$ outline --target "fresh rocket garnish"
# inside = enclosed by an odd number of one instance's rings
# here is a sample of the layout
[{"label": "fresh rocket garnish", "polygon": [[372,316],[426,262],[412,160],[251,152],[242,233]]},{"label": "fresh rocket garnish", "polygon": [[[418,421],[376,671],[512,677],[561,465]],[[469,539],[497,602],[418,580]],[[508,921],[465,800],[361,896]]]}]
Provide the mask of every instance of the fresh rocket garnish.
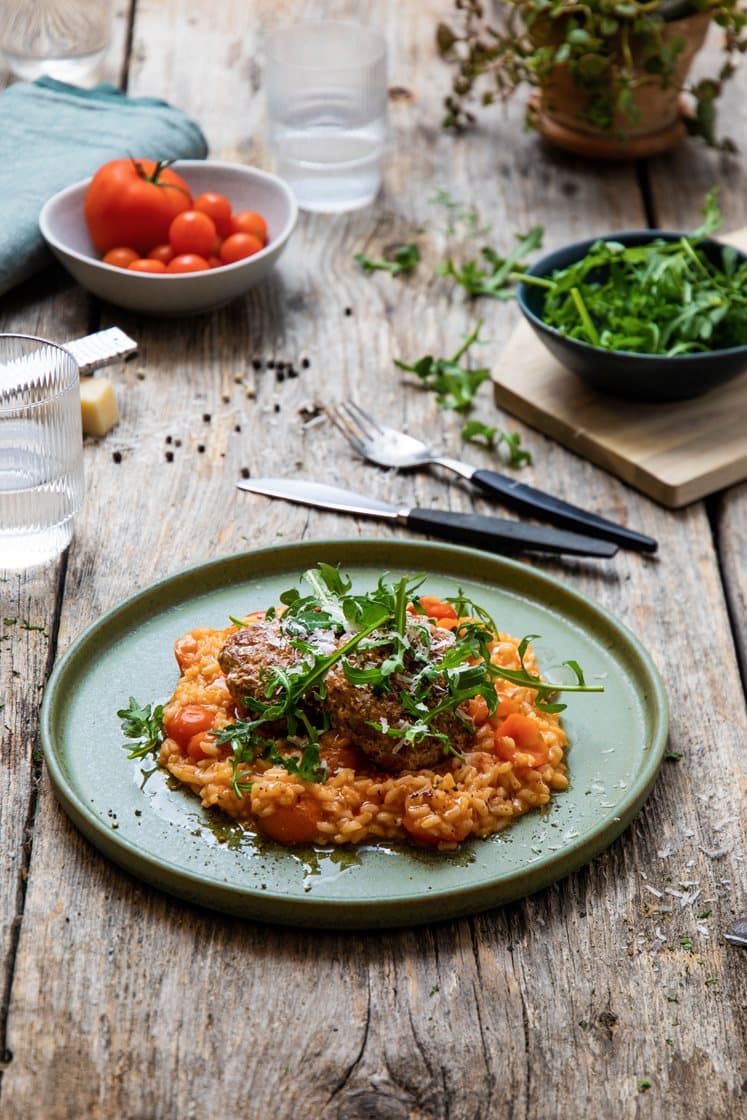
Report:
[{"label": "fresh rocket garnish", "polygon": [[128,759],[142,758],[158,752],[164,737],[163,728],[163,705],[139,705],[134,697],[129,697],[129,708],[118,710],[116,714],[121,719],[121,731],[128,740],[137,740],[134,747],[131,742],[122,745],[128,750]]},{"label": "fresh rocket garnish", "polygon": [[364,272],[386,271],[395,276],[413,271],[420,261],[421,257],[420,249],[416,243],[399,244],[391,250],[389,256],[380,259],[368,257],[361,253],[355,254],[354,259]]},{"label": "fresh rocket garnish", "polygon": [[[293,587],[279,597],[286,610],[278,616],[282,634],[303,657],[291,667],[267,667],[263,699],[245,697],[246,716],[217,732],[216,742],[229,745],[233,753],[233,788],[238,797],[251,786],[242,778],[243,768],[261,757],[310,782],[325,781],[326,773],[320,757],[320,737],[328,728],[326,717],[308,714],[318,709],[325,697],[325,676],[339,662],[349,682],[380,694],[396,691],[404,715],[398,727],[370,724],[382,733],[413,745],[427,736],[442,740],[445,754],[452,753],[447,736],[434,728],[434,721],[445,711],[457,712],[469,700],[482,695],[492,715],[497,707],[496,679],[503,679],[535,691],[539,710],[558,713],[566,706],[555,699],[558,692],[601,692],[603,686],[588,686],[576,661],[564,663],[574,672],[576,684],[550,684],[528,670],[523,660],[533,635],[525,637],[519,645],[520,669],[505,669],[491,662],[491,647],[498,629],[487,611],[462,594],[450,601],[463,621],[454,633],[454,645],[433,657],[431,630],[417,592],[425,576],[403,577],[393,583],[383,575],[374,590],[363,595],[353,593],[351,580],[331,565],[321,563],[303,575],[312,592],[306,596]],[[280,752],[273,732],[267,727],[282,720],[287,728],[284,738],[301,754]],[[314,637],[321,631],[333,636],[337,644],[333,651],[321,653]],[[377,652],[368,664],[355,663],[354,653]]]},{"label": "fresh rocket garnish", "polygon": [[483,368],[472,369],[461,365],[461,360],[473,344],[480,342],[479,333],[482,323],[481,319],[451,358],[435,358],[429,355],[423,357],[411,364],[395,359],[395,365],[402,370],[415,373],[426,388],[437,393],[437,402],[440,407],[463,412],[469,409],[479,387],[490,375],[490,369]]}]

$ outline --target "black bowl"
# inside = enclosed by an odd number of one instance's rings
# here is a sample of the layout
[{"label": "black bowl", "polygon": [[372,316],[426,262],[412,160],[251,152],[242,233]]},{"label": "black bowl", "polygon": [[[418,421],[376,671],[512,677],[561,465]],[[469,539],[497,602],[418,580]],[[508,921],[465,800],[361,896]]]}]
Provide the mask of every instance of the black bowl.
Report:
[{"label": "black bowl", "polygon": [[[565,336],[542,320],[546,290],[520,281],[517,290],[517,298],[521,311],[547,349],[567,368],[597,390],[622,398],[650,401],[672,401],[696,397],[747,370],[747,345],[706,352],[673,356],[649,355],[626,351],[608,350]],[[545,277],[580,260],[598,240],[613,240],[628,246],[645,244],[657,238],[664,240],[679,240],[683,235],[677,232],[656,230],[638,230],[589,239],[569,245],[546,255],[527,270],[527,275]],[[711,261],[720,266],[722,246],[718,241],[707,239],[698,245]],[[740,261],[747,259],[746,254],[738,253]]]}]

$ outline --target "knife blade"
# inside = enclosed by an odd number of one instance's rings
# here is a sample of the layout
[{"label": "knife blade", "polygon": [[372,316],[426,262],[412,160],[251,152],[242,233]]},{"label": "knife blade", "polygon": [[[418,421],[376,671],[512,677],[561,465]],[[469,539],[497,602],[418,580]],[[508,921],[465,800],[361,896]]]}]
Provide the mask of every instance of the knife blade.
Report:
[{"label": "knife blade", "polygon": [[445,539],[499,553],[526,551],[605,558],[614,556],[618,546],[611,542],[574,533],[569,531],[526,524],[513,520],[443,510],[402,507],[341,488],[299,479],[258,478],[254,479],[241,479],[236,483],[239,489],[300,504],[395,522],[416,532],[430,534]]}]

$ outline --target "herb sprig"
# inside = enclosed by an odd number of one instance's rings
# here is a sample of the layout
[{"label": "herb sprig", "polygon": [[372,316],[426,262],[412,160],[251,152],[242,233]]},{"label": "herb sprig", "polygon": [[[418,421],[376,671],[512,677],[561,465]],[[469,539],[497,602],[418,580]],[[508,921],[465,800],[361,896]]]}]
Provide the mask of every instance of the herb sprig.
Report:
[{"label": "herb sprig", "polygon": [[395,246],[384,258],[372,258],[360,253],[354,255],[354,259],[364,272],[386,271],[394,276],[414,271],[421,259],[420,247],[415,243],[408,243]]},{"label": "herb sprig", "polygon": [[517,235],[518,244],[507,257],[500,256],[493,248],[486,246],[481,249],[481,258],[469,260],[458,267],[450,257],[439,263],[437,270],[439,275],[449,277],[466,290],[470,297],[490,297],[504,301],[514,298],[515,292],[511,282],[528,267],[523,263],[527,255],[541,247],[544,230],[542,226],[533,226],[526,235]]},{"label": "herb sprig", "polygon": [[509,466],[516,469],[532,462],[531,452],[521,446],[521,435],[517,431],[509,432],[494,426],[487,425],[477,419],[469,419],[463,426],[461,435],[464,441],[478,443],[483,441],[492,450],[503,446],[506,450]]},{"label": "herb sprig", "polygon": [[120,718],[122,734],[129,740],[136,740],[135,747],[129,742],[122,745],[128,750],[128,758],[135,759],[157,754],[164,739],[163,724],[163,706],[140,705],[134,697],[129,696],[129,707],[118,710],[116,714]]},{"label": "herb sprig", "polygon": [[402,370],[415,373],[427,389],[436,393],[438,405],[443,408],[463,412],[469,409],[479,387],[490,375],[490,371],[487,367],[471,368],[461,365],[461,360],[474,344],[482,342],[478,334],[484,322],[480,319],[462,344],[450,358],[436,358],[428,354],[411,364],[395,359],[395,365]]}]

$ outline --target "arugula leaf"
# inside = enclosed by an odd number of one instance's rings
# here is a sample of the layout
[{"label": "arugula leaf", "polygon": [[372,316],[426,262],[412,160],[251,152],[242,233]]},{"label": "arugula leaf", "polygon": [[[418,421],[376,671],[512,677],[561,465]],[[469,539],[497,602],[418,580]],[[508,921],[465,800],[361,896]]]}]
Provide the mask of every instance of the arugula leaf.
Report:
[{"label": "arugula leaf", "polygon": [[364,272],[370,273],[377,270],[386,271],[394,276],[414,271],[421,259],[420,247],[415,243],[396,245],[386,258],[370,258],[361,253],[355,254],[354,259]]},{"label": "arugula leaf", "polygon": [[463,440],[470,442],[479,442],[484,440],[488,447],[492,449],[502,446],[506,448],[509,466],[516,469],[532,462],[532,453],[521,447],[521,435],[517,432],[508,432],[497,427],[487,425],[480,421],[472,419],[465,422],[461,434]]},{"label": "arugula leaf", "polygon": [[130,695],[128,708],[119,709],[116,714],[120,718],[122,734],[129,740],[137,740],[137,746],[127,742],[122,746],[128,750],[128,759],[140,758],[157,754],[164,737],[163,728],[163,705],[141,705]]},{"label": "arugula leaf", "polygon": [[533,226],[526,235],[517,235],[519,243],[507,257],[502,257],[491,248],[486,246],[481,251],[482,260],[487,267],[482,267],[479,259],[469,260],[458,268],[450,257],[439,264],[438,273],[443,276],[449,276],[466,290],[471,297],[487,296],[501,300],[513,299],[514,290],[509,281],[523,272],[526,266],[521,263],[528,254],[541,247],[544,230],[542,226]]},{"label": "arugula leaf", "polygon": [[452,198],[448,191],[439,188],[428,200],[432,204],[444,207],[447,215],[446,236],[451,237],[457,232],[458,226],[463,226],[463,235],[472,238],[487,236],[493,227],[489,224],[481,226],[479,213],[474,204],[466,205]]},{"label": "arugula leaf", "polygon": [[490,370],[486,368],[471,369],[461,365],[461,359],[473,344],[480,343],[479,333],[484,321],[479,320],[466,340],[451,358],[435,358],[429,355],[422,358],[411,365],[395,358],[395,365],[402,370],[415,373],[421,380],[425,388],[436,393],[438,405],[443,408],[463,412],[468,410],[480,385],[490,376]]}]

